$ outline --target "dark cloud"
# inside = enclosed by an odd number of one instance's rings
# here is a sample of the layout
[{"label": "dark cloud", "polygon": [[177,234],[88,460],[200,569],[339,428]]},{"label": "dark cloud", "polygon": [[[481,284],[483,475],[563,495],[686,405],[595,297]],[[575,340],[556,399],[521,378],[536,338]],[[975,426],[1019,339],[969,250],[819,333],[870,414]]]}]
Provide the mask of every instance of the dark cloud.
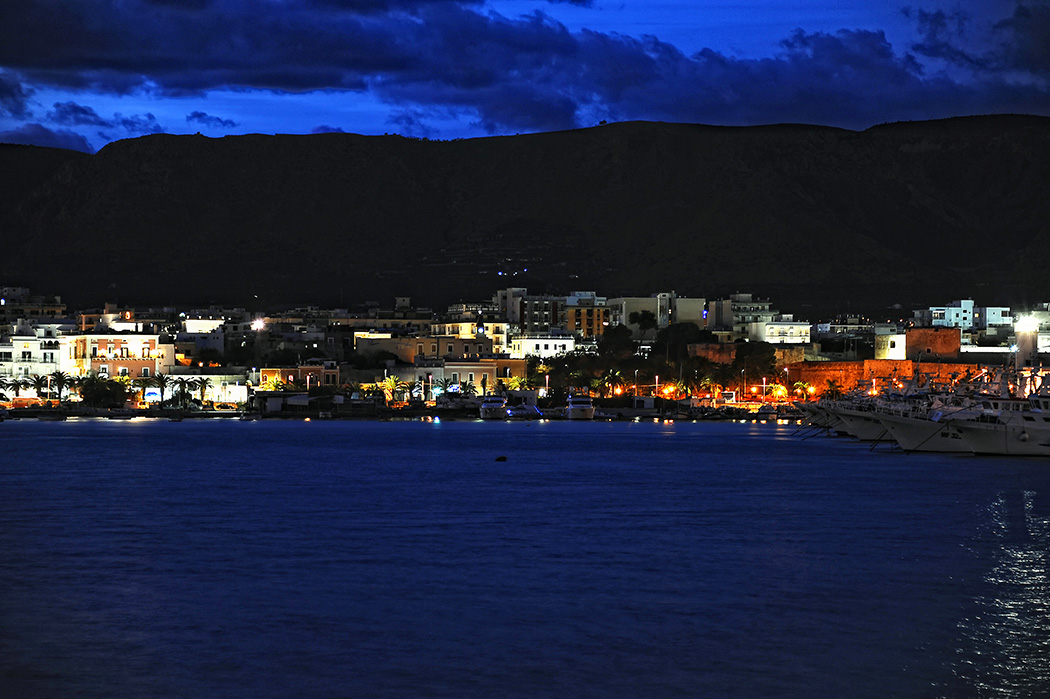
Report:
[{"label": "dark cloud", "polygon": [[[325,0],[256,4],[221,0],[193,2],[126,0],[115,4],[82,0],[27,0],[22,11],[5,16],[4,41],[0,41],[0,64],[23,74],[25,82],[120,94],[141,91],[156,95],[192,95],[223,88],[267,90],[277,92],[368,91],[395,107],[391,123],[406,131],[428,134],[428,114],[462,114],[492,133],[562,129],[607,119],[645,119],[733,124],[803,121],[859,128],[881,121],[1007,111],[1050,113],[1047,76],[1050,18],[1045,3],[1024,3],[995,27],[975,28],[963,14],[921,10],[909,11],[920,37],[909,54],[893,49],[882,31],[796,32],[785,40],[778,55],[759,59],[736,58],[708,49],[690,56],[653,37],[635,38],[591,31],[571,32],[542,12],[511,19],[486,11],[480,0]],[[112,126],[143,134],[161,130],[155,118],[148,116],[112,119]],[[966,67],[975,78],[965,80],[923,67],[917,55]]]},{"label": "dark cloud", "polygon": [[[70,101],[61,103],[54,103],[52,110],[47,113],[48,121],[66,126],[96,126],[105,129],[121,129],[133,135],[138,135],[164,132],[165,130],[157,121],[156,117],[152,114],[124,116],[118,113],[113,115],[112,119],[103,118],[91,107]],[[103,132],[103,136],[109,137]]]},{"label": "dark cloud", "polygon": [[32,93],[32,89],[27,89],[16,76],[0,70],[0,114],[7,114],[17,119],[29,118],[31,114],[27,106],[27,101]]},{"label": "dark cloud", "polygon": [[403,135],[420,138],[429,138],[434,135],[434,130],[426,124],[427,113],[423,110],[414,109],[416,110],[403,110],[389,118],[386,122],[390,125],[396,127],[396,132]]},{"label": "dark cloud", "polygon": [[1042,3],[1019,3],[1011,16],[995,24],[987,36],[982,36],[971,26],[972,22],[968,15],[960,11],[948,13],[943,11],[905,10],[905,15],[914,20],[922,40],[912,45],[912,50],[921,55],[946,61],[950,64],[984,74],[1000,74],[1004,72],[1015,72],[1043,78],[1050,77],[1050,5]]},{"label": "dark cloud", "polygon": [[138,135],[158,133],[164,133],[165,129],[160,125],[155,117],[152,113],[147,113],[143,115],[138,115],[124,116],[118,113],[114,117],[113,123],[129,133]]},{"label": "dark cloud", "polygon": [[38,123],[24,124],[15,130],[0,131],[0,142],[61,148],[91,153],[95,152],[84,136],[68,130],[52,130]]},{"label": "dark cloud", "polygon": [[55,103],[52,110],[47,115],[49,121],[60,124],[72,126],[92,125],[93,126],[112,127],[113,123],[98,115],[93,108],[69,101],[64,103]]},{"label": "dark cloud", "polygon": [[314,134],[327,133],[346,133],[342,128],[325,125],[319,125],[315,127],[309,131]]},{"label": "dark cloud", "polygon": [[238,126],[237,122],[228,119],[224,119],[199,111],[195,111],[185,117],[187,122],[195,122],[203,124],[207,126],[230,129]]},{"label": "dark cloud", "polygon": [[1003,39],[999,52],[1003,68],[1022,71],[1028,71],[1046,77],[1050,76],[1050,6],[1043,4],[1019,4],[1012,17],[997,24],[995,28],[997,32]]}]

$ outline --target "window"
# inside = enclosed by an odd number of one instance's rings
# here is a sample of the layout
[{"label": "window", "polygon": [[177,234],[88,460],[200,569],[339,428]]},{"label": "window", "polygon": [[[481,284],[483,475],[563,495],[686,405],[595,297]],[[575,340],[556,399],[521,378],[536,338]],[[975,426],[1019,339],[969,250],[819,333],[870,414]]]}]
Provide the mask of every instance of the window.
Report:
[{"label": "window", "polygon": [[424,352],[424,348],[423,343],[417,343],[417,349],[416,353],[421,356]]},{"label": "window", "polygon": [[141,370],[141,376],[144,378],[148,378],[150,375],[150,369],[147,367],[143,367]]},{"label": "window", "polygon": [[121,376],[127,376],[129,375],[129,371],[127,367],[119,367],[118,370],[118,374]]},{"label": "window", "polygon": [[896,346],[896,341],[894,340],[890,340],[889,343],[889,347],[890,349],[894,349]]},{"label": "window", "polygon": [[459,380],[459,376],[457,372],[453,372],[452,375],[452,381],[457,384]]},{"label": "window", "polygon": [[473,372],[469,372],[471,373],[468,373],[468,381],[470,382],[474,382],[475,378],[475,376]]},{"label": "window", "polygon": [[452,343],[448,343],[447,347],[447,351],[450,355],[454,353],[454,344]]}]

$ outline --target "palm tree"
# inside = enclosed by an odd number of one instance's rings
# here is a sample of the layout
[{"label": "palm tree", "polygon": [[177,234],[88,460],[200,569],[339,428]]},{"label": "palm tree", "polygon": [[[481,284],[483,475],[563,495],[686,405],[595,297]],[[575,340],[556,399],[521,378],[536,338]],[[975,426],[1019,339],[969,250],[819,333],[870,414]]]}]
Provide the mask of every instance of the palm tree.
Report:
[{"label": "palm tree", "polygon": [[835,379],[828,379],[823,393],[823,397],[834,399],[840,398],[842,394],[842,388]]},{"label": "palm tree", "polygon": [[460,394],[469,397],[477,395],[477,389],[473,382],[469,381],[465,381],[460,383]]},{"label": "palm tree", "polygon": [[381,383],[372,383],[370,384],[366,384],[362,386],[365,395],[373,398],[377,398],[381,397],[385,399],[386,395],[385,391]]},{"label": "palm tree", "polygon": [[29,380],[29,384],[35,391],[38,398],[41,398],[48,394],[48,380],[47,376],[42,376],[34,374]]},{"label": "palm tree", "polygon": [[623,376],[620,370],[616,369],[608,369],[603,374],[600,380],[600,385],[605,395],[614,392],[618,388],[622,388],[625,383]]},{"label": "palm tree", "polygon": [[379,384],[383,391],[385,397],[387,401],[393,401],[402,400],[405,392],[408,388],[408,384],[396,376],[388,376]]},{"label": "palm tree", "polygon": [[428,384],[424,379],[420,378],[413,382],[411,391],[413,396],[418,396],[419,400],[427,400],[427,392]]},{"label": "palm tree", "polygon": [[157,373],[152,378],[152,384],[160,389],[160,403],[163,404],[166,389],[171,385],[171,381],[170,377],[161,373]]},{"label": "palm tree", "polygon": [[810,393],[811,385],[809,382],[803,381],[796,381],[793,386],[795,393],[800,395],[803,401],[807,400]]},{"label": "palm tree", "polygon": [[153,385],[152,379],[148,377],[141,377],[133,380],[132,383],[133,387],[139,392],[139,402],[141,403],[145,401],[144,396],[146,389]]},{"label": "palm tree", "polygon": [[452,388],[457,385],[455,382],[448,378],[441,378],[436,383],[436,387],[440,389],[443,395],[447,394],[452,391]]},{"label": "palm tree", "polygon": [[192,380],[184,376],[179,376],[174,382],[176,389],[176,395],[179,399],[179,404],[184,407],[186,402]]},{"label": "palm tree", "polygon": [[61,403],[63,391],[71,384],[71,378],[67,373],[57,370],[50,374],[51,380],[51,385],[56,392],[58,401]]},{"label": "palm tree", "polygon": [[204,398],[206,390],[212,385],[210,378],[201,376],[197,378],[195,382],[195,388],[200,391],[200,401],[203,406],[204,403]]}]

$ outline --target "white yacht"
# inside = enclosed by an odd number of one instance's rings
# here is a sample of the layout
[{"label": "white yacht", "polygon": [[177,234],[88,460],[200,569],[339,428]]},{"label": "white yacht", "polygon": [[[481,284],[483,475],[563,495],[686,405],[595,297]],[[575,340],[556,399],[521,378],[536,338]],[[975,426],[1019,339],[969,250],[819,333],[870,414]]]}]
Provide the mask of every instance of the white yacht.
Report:
[{"label": "white yacht", "polygon": [[572,420],[590,420],[594,418],[595,408],[592,399],[588,396],[569,396],[565,412],[565,418]]}]

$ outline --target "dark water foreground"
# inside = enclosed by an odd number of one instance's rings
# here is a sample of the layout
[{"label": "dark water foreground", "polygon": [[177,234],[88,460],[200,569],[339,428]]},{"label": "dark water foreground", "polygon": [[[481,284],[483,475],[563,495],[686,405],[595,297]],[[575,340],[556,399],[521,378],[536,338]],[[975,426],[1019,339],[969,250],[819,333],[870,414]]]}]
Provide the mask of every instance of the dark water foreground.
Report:
[{"label": "dark water foreground", "polygon": [[405,696],[1021,697],[1050,693],[1050,462],[894,453],[832,438],[800,439],[790,426],[724,423],[397,423],[72,420],[66,423],[8,422],[0,425],[0,696]]}]

